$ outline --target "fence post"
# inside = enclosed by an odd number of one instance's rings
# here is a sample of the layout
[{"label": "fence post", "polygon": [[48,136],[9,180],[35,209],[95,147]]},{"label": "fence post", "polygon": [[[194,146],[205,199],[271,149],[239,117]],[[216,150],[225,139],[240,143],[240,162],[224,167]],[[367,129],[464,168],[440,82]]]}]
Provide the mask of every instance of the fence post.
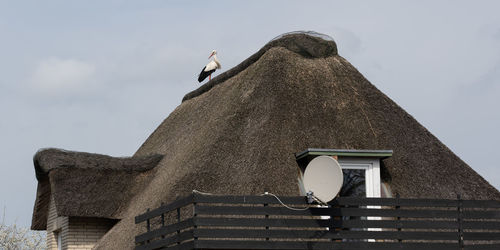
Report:
[{"label": "fence post", "polygon": [[[150,220],[149,217],[146,221],[147,232],[150,232],[151,229],[150,224]],[[150,210],[148,207],[146,212],[149,212]],[[148,243],[151,241],[147,240],[146,243]]]},{"label": "fence post", "polygon": [[[162,213],[161,216],[161,224],[163,228],[165,226],[165,222],[164,213]],[[164,206],[164,202],[161,202],[161,207],[162,207]],[[165,238],[165,235],[162,235],[161,238]]]},{"label": "fence post", "polygon": [[457,212],[458,218],[457,216],[458,229],[458,233],[459,249],[464,249],[463,234],[463,211],[461,195],[459,194],[457,194],[457,199],[458,203],[457,208]]},{"label": "fence post", "polygon": [[[396,204],[395,208],[398,212],[400,209],[400,197],[399,193],[396,193]],[[399,232],[403,231],[402,230],[399,224],[397,229],[398,231]],[[401,237],[400,239],[400,234],[399,234],[398,241],[400,244],[402,241]],[[398,223],[401,219],[401,218],[399,215],[397,218]]]},{"label": "fence post", "polygon": [[[193,229],[195,235],[196,233],[197,228],[196,217],[197,217],[196,210],[197,202],[193,202],[193,216],[194,224]],[[194,242],[196,246],[196,242],[198,239],[198,237],[194,236]]]},{"label": "fence post", "polygon": [[[269,217],[269,216],[267,213],[265,216],[265,219],[268,219]],[[269,205],[266,203],[264,203],[264,207],[267,207]],[[267,229],[268,230],[269,230],[269,226],[266,226],[265,228],[268,233]],[[269,237],[266,237],[266,241],[270,240],[269,239]]]},{"label": "fence post", "polygon": [[[165,222],[164,213],[162,213],[161,216],[161,223],[162,227],[165,226]],[[161,202],[161,207],[163,207],[164,206],[164,202]]]},{"label": "fence post", "polygon": [[[178,207],[177,210],[177,222],[179,223],[181,220],[180,207]],[[180,230],[177,230],[177,235],[179,236],[180,234]],[[180,244],[180,241],[177,241],[177,244]]]}]

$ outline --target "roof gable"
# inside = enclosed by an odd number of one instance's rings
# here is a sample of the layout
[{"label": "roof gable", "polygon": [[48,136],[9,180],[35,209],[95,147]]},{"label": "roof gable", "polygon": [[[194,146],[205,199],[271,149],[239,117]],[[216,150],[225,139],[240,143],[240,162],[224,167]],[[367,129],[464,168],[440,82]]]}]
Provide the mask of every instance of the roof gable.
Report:
[{"label": "roof gable", "polygon": [[120,158],[103,155],[54,149],[42,149],[34,157],[35,170],[38,181],[37,195],[34,208],[32,223],[32,230],[42,230],[46,228],[48,208],[51,196],[53,196],[58,216],[92,217],[114,219],[121,219],[120,212],[128,204],[128,200],[142,188],[142,184],[149,176],[148,171],[154,168],[158,162],[162,159],[162,155]]}]

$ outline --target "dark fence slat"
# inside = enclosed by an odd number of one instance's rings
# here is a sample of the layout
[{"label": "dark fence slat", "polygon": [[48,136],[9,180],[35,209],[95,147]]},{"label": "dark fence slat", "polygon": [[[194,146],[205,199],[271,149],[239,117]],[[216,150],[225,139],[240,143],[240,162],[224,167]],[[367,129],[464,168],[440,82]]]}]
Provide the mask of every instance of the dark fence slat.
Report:
[{"label": "dark fence slat", "polygon": [[467,210],[463,211],[463,218],[466,219],[500,219],[500,210],[492,211],[474,211]]},{"label": "dark fence slat", "polygon": [[338,206],[390,206],[413,207],[456,207],[458,203],[456,200],[442,199],[411,199],[399,198],[399,200],[392,198],[374,198],[352,197],[340,197],[330,202],[331,205]]},{"label": "dark fence slat", "polygon": [[[331,205],[335,206],[339,205],[344,206],[394,206],[398,205],[404,207],[458,207],[458,201],[451,199],[407,199],[401,198],[399,202],[392,198],[368,198],[346,197],[340,197],[330,202]],[[253,196],[249,195],[245,196],[234,196],[212,195],[207,195],[196,193],[194,195],[195,201],[199,203],[214,203],[237,204],[280,204],[278,200],[275,197],[267,195]],[[490,200],[463,200],[463,208],[478,207],[500,208],[500,201]],[[292,205],[305,205],[307,198],[300,196],[281,196],[279,197],[285,204]]]},{"label": "dark fence slat", "polygon": [[310,219],[278,219],[270,218],[266,219],[250,218],[215,218],[197,217],[195,220],[195,224],[199,226],[214,226],[243,227],[263,227],[267,226],[272,227],[292,227],[319,228],[323,227],[338,228],[391,228],[424,229],[457,229],[458,226],[456,221],[435,221],[431,220],[409,221],[399,220],[401,221],[391,220],[346,220],[336,219],[332,220]]},{"label": "dark fence slat", "polygon": [[147,232],[137,236],[135,238],[136,243],[141,243],[147,240],[176,232],[180,230],[194,226],[194,223],[193,218],[191,218],[177,223],[162,227],[158,229]]},{"label": "dark fence slat", "polygon": [[[400,198],[398,202],[395,198],[370,198],[348,197],[340,197],[329,203],[332,205],[351,206],[367,206],[371,205],[386,206],[418,207],[457,207],[459,202],[458,200],[446,199],[410,199]],[[475,208],[479,207],[484,208],[500,208],[500,201],[494,200],[462,200],[462,208]]]},{"label": "dark fence slat", "polygon": [[268,218],[264,219],[248,218],[214,218],[196,217],[195,220],[195,224],[201,226],[227,226],[240,227],[238,226],[247,227],[267,227],[265,226],[274,227],[307,227],[311,228],[318,227],[327,227],[333,225],[327,220],[322,220],[300,219],[272,219]]},{"label": "dark fence slat", "polygon": [[161,214],[169,212],[176,209],[176,208],[185,206],[193,202],[193,195],[192,195],[187,196],[187,197],[179,199],[173,202],[163,206],[161,206],[157,208],[145,213],[135,217],[135,224],[145,221],[149,218],[158,217],[156,216],[161,216]]},{"label": "dark fence slat", "polygon": [[463,233],[464,237],[464,240],[495,240],[500,241],[500,232],[465,232]]},{"label": "dark fence slat", "polygon": [[193,250],[194,248],[194,241],[187,241],[189,242],[185,242],[178,245],[174,245],[172,246],[159,248],[159,250]]},{"label": "dark fence slat", "polygon": [[500,208],[500,201],[496,200],[462,200],[462,206],[465,208]]},{"label": "dark fence slat", "polygon": [[171,244],[175,244],[178,242],[187,241],[185,240],[193,239],[193,232],[194,231],[190,230],[189,231],[185,231],[167,238],[165,238],[150,242],[150,243],[138,246],[134,249],[139,250],[144,250],[155,249],[171,245]]},{"label": "dark fence slat", "polygon": [[268,206],[264,207],[248,206],[196,206],[195,210],[197,215],[278,215],[314,216],[361,216],[384,217],[397,217],[420,218],[457,218],[457,212],[453,210],[411,209],[388,209],[366,208],[326,208],[312,207],[306,210],[292,210],[281,206],[279,207],[272,207]]},{"label": "dark fence slat", "polygon": [[464,229],[477,229],[500,230],[500,221],[463,221],[462,224]]},{"label": "dark fence slat", "polygon": [[195,237],[206,238],[280,238],[309,240],[312,239],[392,239],[415,240],[419,239],[424,240],[456,240],[456,232],[420,232],[410,231],[406,232],[398,231],[354,231],[344,230],[340,231],[314,230],[278,230],[272,229],[270,230],[258,229],[197,229],[193,231]]},{"label": "dark fence slat", "polygon": [[464,246],[464,250],[496,250],[500,249],[500,244],[479,244],[477,245],[466,245]]},{"label": "dark fence slat", "polygon": [[367,249],[378,250],[395,249],[416,250],[420,250],[424,249],[429,250],[456,250],[459,244],[447,243],[405,243],[361,242],[301,242],[297,241],[293,242],[281,241],[254,241],[232,240],[199,240],[195,242],[195,249],[333,249],[352,250]]},{"label": "dark fence slat", "polygon": [[[265,195],[257,196],[231,196],[211,195],[195,194],[194,198],[197,203],[213,203],[236,204],[281,204],[274,196]],[[376,206],[395,206],[397,202],[392,198],[367,198],[345,197],[340,197],[330,202],[331,205],[352,206],[367,206],[371,205]],[[401,206],[412,206],[419,207],[424,206],[454,207],[458,204],[456,200],[429,199],[401,199]],[[307,198],[300,196],[279,196],[280,200],[284,203],[290,205],[307,205]]]}]

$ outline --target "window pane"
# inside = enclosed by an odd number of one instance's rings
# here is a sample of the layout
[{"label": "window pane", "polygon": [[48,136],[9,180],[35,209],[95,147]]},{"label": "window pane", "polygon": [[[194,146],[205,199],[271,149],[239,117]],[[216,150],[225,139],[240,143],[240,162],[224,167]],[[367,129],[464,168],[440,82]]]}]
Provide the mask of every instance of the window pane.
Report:
[{"label": "window pane", "polygon": [[62,236],[61,231],[59,231],[56,233],[57,243],[57,250],[61,250],[62,248]]},{"label": "window pane", "polygon": [[343,185],[340,192],[340,196],[361,197],[366,197],[365,171],[364,169],[343,169]]}]

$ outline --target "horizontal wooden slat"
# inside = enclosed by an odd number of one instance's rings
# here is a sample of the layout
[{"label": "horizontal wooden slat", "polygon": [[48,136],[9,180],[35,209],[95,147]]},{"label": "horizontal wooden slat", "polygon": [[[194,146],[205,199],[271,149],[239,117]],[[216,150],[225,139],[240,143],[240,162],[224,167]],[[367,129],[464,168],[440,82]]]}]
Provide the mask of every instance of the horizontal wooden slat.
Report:
[{"label": "horizontal wooden slat", "polygon": [[159,248],[159,250],[193,250],[194,248],[194,241],[189,241],[176,245],[171,245],[173,246]]},{"label": "horizontal wooden slat", "polygon": [[320,220],[298,219],[266,219],[244,218],[210,218],[196,217],[194,220],[196,225],[201,226],[231,226],[254,227],[263,227],[267,226],[274,227],[327,227],[333,225],[327,220]]},{"label": "horizontal wooden slat", "polygon": [[464,232],[463,234],[464,240],[496,240],[500,241],[500,232]]},{"label": "horizontal wooden slat", "polygon": [[370,198],[348,197],[340,197],[329,203],[332,205],[348,206],[346,205],[360,206],[374,205],[385,206],[416,207],[458,207],[460,203],[462,208],[500,208],[500,201],[494,200],[465,200],[443,199],[415,199],[399,198],[401,199],[393,198]]},{"label": "horizontal wooden slat", "polygon": [[345,230],[339,231],[329,230],[277,230],[273,229],[269,230],[263,229],[255,229],[251,230],[245,229],[194,229],[194,237],[207,238],[275,238],[300,239],[303,241],[314,239],[390,239],[415,240],[419,239],[424,240],[458,240],[458,236],[457,232],[439,232],[391,231],[353,231]]},{"label": "horizontal wooden slat", "polygon": [[500,210],[492,210],[490,211],[464,211],[463,214],[463,218],[466,219],[500,219]]},{"label": "horizontal wooden slat", "polygon": [[500,208],[500,201],[498,200],[462,200],[462,207],[467,208]]},{"label": "horizontal wooden slat", "polygon": [[374,198],[352,197],[339,197],[329,203],[333,206],[389,206],[412,207],[455,207],[459,204],[457,200],[441,199],[407,199],[399,198],[401,199],[393,198]]},{"label": "horizontal wooden slat", "polygon": [[478,244],[476,245],[466,245],[464,246],[464,250],[496,250],[500,249],[500,244]]},{"label": "horizontal wooden slat", "polygon": [[195,249],[331,249],[354,250],[364,249],[379,250],[394,249],[417,250],[457,250],[459,246],[453,243],[393,243],[371,242],[303,242],[297,241],[293,242],[281,241],[254,241],[232,240],[195,240]]},{"label": "horizontal wooden slat", "polygon": [[[402,198],[398,199],[394,198],[369,198],[347,197],[339,197],[330,202],[330,205],[337,206],[389,206],[412,207],[457,207],[461,201],[462,207],[467,208],[479,207],[500,208],[500,201],[492,200],[465,200],[443,199],[412,199]],[[266,195],[254,196],[250,195],[244,196],[233,196],[211,195],[207,195],[196,193],[194,195],[195,202],[202,203],[214,203],[237,204],[279,204],[279,202],[274,196]],[[302,196],[279,196],[279,199],[286,204],[291,205],[303,205],[307,204],[306,198]]]},{"label": "horizontal wooden slat", "polygon": [[462,227],[465,229],[475,229],[494,230],[500,230],[500,221],[463,221],[462,223]]},{"label": "horizontal wooden slat", "polygon": [[171,211],[177,208],[185,206],[193,202],[193,195],[190,195],[186,197],[175,201],[166,205],[164,205],[150,211],[135,217],[135,224],[139,223],[160,215]]},{"label": "horizontal wooden slat", "polygon": [[316,208],[312,208],[305,210],[291,210],[284,207],[258,207],[226,206],[200,206],[196,205],[195,208],[195,213],[199,215],[262,215],[300,215],[304,216],[317,215],[324,215],[328,212],[326,209]]},{"label": "horizontal wooden slat", "polygon": [[244,227],[298,227],[296,228],[304,227],[309,228],[320,227],[343,228],[401,228],[424,229],[457,229],[459,224],[455,221],[442,221],[422,220],[418,221],[390,220],[338,220],[340,219],[328,220],[300,219],[272,219],[240,218],[211,218],[195,217],[195,225],[202,226],[221,226]]},{"label": "horizontal wooden slat", "polygon": [[147,232],[137,236],[135,238],[136,243],[141,243],[148,240],[165,235],[173,233],[179,230],[180,230],[194,226],[194,223],[193,218],[191,218],[177,223],[162,227],[158,229]]},{"label": "horizontal wooden slat", "polygon": [[[330,205],[337,206],[337,205],[342,206],[366,206],[370,205],[377,206],[413,206],[418,207],[425,206],[432,207],[430,206],[447,207],[454,207],[458,205],[458,200],[430,199],[405,199],[383,198],[367,198],[345,197],[340,197],[330,202]],[[280,204],[276,197],[268,195],[254,196],[229,196],[209,195],[195,194],[195,202],[200,203],[213,203],[236,204]],[[279,196],[279,199],[284,203],[290,205],[307,205],[307,199],[302,196]]]},{"label": "horizontal wooden slat", "polygon": [[171,245],[171,244],[175,244],[176,242],[180,242],[188,240],[193,239],[193,232],[194,231],[190,230],[189,231],[185,231],[178,234],[173,235],[173,236],[158,240],[152,241],[149,243],[144,244],[136,247],[135,249],[138,250],[144,250],[155,249]]},{"label": "horizontal wooden slat", "polygon": [[[332,220],[298,219],[269,219],[247,218],[211,218],[197,217],[195,220],[195,224],[201,226],[234,226],[263,227],[267,226],[272,227],[319,227],[352,228],[394,228],[433,229],[458,229],[458,222],[454,221],[418,220],[419,221],[409,220],[344,220],[336,219]],[[464,229],[493,229],[500,230],[500,222],[480,221],[466,221],[462,224]]]},{"label": "horizontal wooden slat", "polygon": [[199,215],[207,214],[208,215],[285,215],[308,216],[362,216],[385,217],[397,217],[420,218],[458,218],[458,212],[453,210],[442,210],[420,209],[413,210],[407,209],[386,209],[364,208],[312,208],[305,210],[294,210],[283,207],[272,207],[268,206],[264,207],[242,206],[196,206],[195,207],[195,213]]}]

